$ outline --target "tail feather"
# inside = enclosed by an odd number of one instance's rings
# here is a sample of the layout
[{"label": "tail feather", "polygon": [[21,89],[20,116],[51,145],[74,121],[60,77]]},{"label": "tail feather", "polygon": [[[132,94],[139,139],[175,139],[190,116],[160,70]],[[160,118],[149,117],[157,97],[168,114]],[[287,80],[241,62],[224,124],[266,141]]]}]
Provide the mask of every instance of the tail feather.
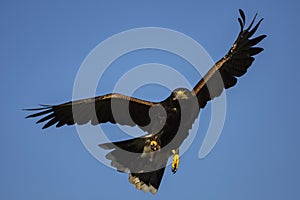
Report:
[{"label": "tail feather", "polygon": [[142,173],[131,173],[129,176],[129,182],[132,183],[135,187],[136,188],[145,192],[151,192],[152,194],[156,194],[160,185],[165,169],[165,167],[155,171]]},{"label": "tail feather", "polygon": [[149,152],[150,146],[149,138],[145,137],[140,137],[128,140],[115,142],[111,143],[100,144],[99,147],[108,150],[112,150],[106,155],[106,159],[111,160],[111,165],[119,171],[122,172],[130,172],[129,177],[129,182],[133,184],[136,188],[145,192],[150,192],[155,195],[160,185],[165,169],[168,159],[169,155],[160,151],[153,152]]},{"label": "tail feather", "polygon": [[111,160],[111,166],[116,168],[118,171],[123,172],[127,172],[132,169],[136,167],[135,164],[138,159],[138,155],[142,153],[143,151],[144,142],[143,138],[135,138],[128,140],[122,141],[109,143],[99,144],[99,148],[100,147],[106,150],[112,150],[106,155],[106,159]]}]

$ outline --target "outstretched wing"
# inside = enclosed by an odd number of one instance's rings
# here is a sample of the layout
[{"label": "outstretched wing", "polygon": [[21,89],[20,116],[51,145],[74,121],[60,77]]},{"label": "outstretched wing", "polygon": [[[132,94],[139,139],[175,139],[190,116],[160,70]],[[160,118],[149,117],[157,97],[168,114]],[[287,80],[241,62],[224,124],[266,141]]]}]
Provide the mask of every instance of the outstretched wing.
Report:
[{"label": "outstretched wing", "polygon": [[234,86],[237,82],[237,78],[245,74],[247,70],[251,65],[254,60],[253,56],[263,51],[263,48],[257,47],[253,47],[257,44],[264,39],[267,35],[263,35],[250,39],[254,33],[255,33],[263,19],[260,19],[258,23],[251,29],[253,25],[256,18],[257,14],[255,16],[247,29],[245,29],[245,16],[244,12],[240,9],[239,11],[241,18],[238,18],[241,28],[241,30],[236,40],[231,48],[228,53],[213,66],[208,72],[197,84],[194,88],[193,92],[197,97],[199,104],[199,108],[204,108],[207,102],[211,100],[216,97],[220,96],[224,88],[226,89]]},{"label": "outstretched wing", "polygon": [[138,125],[142,129],[146,131],[147,127],[151,120],[149,114],[150,109],[155,103],[134,98],[119,94],[109,94],[102,96],[80,100],[67,102],[62,104],[50,106],[48,105],[44,105],[40,108],[32,109],[24,109],[30,111],[37,111],[37,113],[31,114],[25,118],[31,118],[35,117],[44,116],[36,123],[46,122],[42,129],[47,128],[55,124],[56,124],[56,127],[60,127],[64,125],[71,125],[76,124],[80,125],[85,124],[89,122],[93,125],[106,122],[117,123],[122,125],[126,125],[133,126]]}]

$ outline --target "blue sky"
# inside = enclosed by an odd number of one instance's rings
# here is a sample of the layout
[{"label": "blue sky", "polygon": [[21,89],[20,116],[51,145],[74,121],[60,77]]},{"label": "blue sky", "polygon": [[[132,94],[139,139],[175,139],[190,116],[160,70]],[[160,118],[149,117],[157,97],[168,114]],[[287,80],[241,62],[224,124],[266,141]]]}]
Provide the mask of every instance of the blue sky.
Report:
[{"label": "blue sky", "polygon": [[[1,157],[0,172],[0,199],[7,199],[118,199],[122,198],[141,199],[179,199],[191,197],[201,199],[274,199],[299,199],[300,164],[299,159],[299,90],[297,90],[299,70],[298,54],[299,40],[298,4],[293,1],[278,2],[262,1],[212,1],[207,2],[193,1],[31,1],[12,1],[0,3],[0,48],[1,92],[2,96],[0,153]],[[120,32],[139,27],[163,27],[182,32],[200,43],[215,61],[224,56],[236,37],[239,30],[238,19],[238,8],[243,8],[249,21],[256,11],[265,18],[257,34],[269,35],[261,44],[265,49],[257,58],[250,70],[239,82],[237,86],[227,92],[227,110],[225,124],[221,137],[214,149],[205,159],[199,160],[198,155],[210,116],[209,108],[203,111],[200,118],[203,129],[200,128],[192,145],[182,157],[178,173],[174,175],[167,169],[158,193],[154,196],[136,190],[128,183],[127,176],[103,165],[90,155],[82,144],[74,127],[51,128],[41,131],[41,125],[35,125],[33,120],[25,120],[26,113],[20,110],[23,108],[36,107],[39,103],[50,104],[62,103],[71,99],[75,77],[82,62],[92,49],[107,38]],[[191,70],[182,70],[190,67],[188,63],[177,57],[154,51],[145,51],[124,56],[115,62],[96,90],[99,95],[111,92],[115,83],[121,75],[138,64],[154,62],[166,64],[180,70],[195,85],[199,77]],[[168,90],[149,87],[137,91],[136,96],[150,100],[161,100],[170,94]],[[124,138],[124,134],[108,124],[106,128],[114,139]]]}]

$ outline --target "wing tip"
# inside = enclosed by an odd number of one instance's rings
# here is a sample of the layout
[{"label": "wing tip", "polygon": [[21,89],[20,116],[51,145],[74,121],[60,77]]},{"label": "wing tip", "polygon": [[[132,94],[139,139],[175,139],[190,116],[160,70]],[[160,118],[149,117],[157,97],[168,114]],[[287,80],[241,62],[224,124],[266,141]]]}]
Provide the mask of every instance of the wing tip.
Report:
[{"label": "wing tip", "polygon": [[264,19],[265,18],[261,18],[252,30],[250,30],[252,27],[258,15],[258,13],[255,14],[251,22],[250,21],[250,25],[244,30],[246,22],[246,17],[244,11],[241,9],[239,9],[239,11],[240,17],[238,17],[238,21],[240,25],[241,31],[242,32],[244,31],[252,33],[250,35],[250,36],[254,33],[260,24]]},{"label": "wing tip", "polygon": [[244,24],[245,22],[245,14],[243,10],[241,9],[238,10],[240,15],[243,22]]}]

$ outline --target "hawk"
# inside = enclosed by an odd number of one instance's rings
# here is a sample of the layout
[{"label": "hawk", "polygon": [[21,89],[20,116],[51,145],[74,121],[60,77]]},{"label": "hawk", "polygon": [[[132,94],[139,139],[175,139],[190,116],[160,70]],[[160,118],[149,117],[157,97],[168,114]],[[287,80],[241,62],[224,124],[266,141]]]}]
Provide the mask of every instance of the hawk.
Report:
[{"label": "hawk", "polygon": [[78,100],[56,105],[43,105],[42,107],[33,109],[25,109],[36,112],[26,118],[43,117],[36,122],[39,123],[45,122],[43,129],[47,128],[53,125],[60,127],[66,125],[82,125],[90,122],[92,125],[96,125],[109,122],[115,124],[133,126],[137,126],[146,133],[146,135],[122,141],[118,141],[98,145],[104,149],[109,150],[106,157],[118,171],[129,173],[129,182],[133,184],[137,189],[155,194],[158,190],[169,158],[173,157],[171,169],[174,174],[177,171],[180,160],[179,153],[179,147],[187,137],[191,128],[201,109],[205,107],[208,102],[216,97],[220,96],[223,90],[233,87],[237,82],[237,78],[243,76],[254,61],[254,56],[260,53],[264,49],[255,46],[267,36],[263,35],[253,38],[252,37],[262,22],[261,18],[253,28],[257,13],[248,27],[245,28],[245,13],[240,9],[240,16],[238,20],[241,29],[236,40],[226,55],[213,65],[212,67],[191,91],[184,88],[175,89],[165,100],[158,102],[153,102],[139,99],[121,94],[113,93],[86,99]]}]

